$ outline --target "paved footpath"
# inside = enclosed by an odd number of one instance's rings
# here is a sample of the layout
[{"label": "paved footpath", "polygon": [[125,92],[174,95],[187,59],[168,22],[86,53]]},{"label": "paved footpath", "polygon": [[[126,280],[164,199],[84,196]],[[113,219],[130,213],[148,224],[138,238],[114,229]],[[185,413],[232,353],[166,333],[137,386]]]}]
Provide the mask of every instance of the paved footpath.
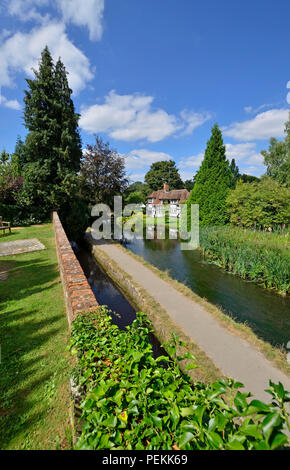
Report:
[{"label": "paved footpath", "polygon": [[0,238],[0,257],[20,254],[34,251],[43,250],[45,249],[45,247],[38,239],[34,238],[35,239],[28,239],[6,242],[2,242]]},{"label": "paved footpath", "polygon": [[263,391],[269,386],[269,379],[277,383],[281,381],[286,389],[290,391],[290,379],[282,372],[274,366],[257,350],[251,344],[228,331],[200,305],[182,294],[169,284],[160,278],[140,262],[113,244],[98,244],[98,248],[103,251],[113,260],[142,287],[169,313],[172,318],[212,360],[225,375],[243,383],[246,391],[251,391],[256,398],[269,401],[270,395]]}]

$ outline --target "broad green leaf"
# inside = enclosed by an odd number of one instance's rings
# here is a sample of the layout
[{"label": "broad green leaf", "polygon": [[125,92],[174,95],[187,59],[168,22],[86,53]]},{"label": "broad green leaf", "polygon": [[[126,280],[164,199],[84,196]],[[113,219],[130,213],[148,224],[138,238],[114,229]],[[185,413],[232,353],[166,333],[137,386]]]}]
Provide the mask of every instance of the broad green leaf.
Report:
[{"label": "broad green leaf", "polygon": [[179,441],[178,447],[181,449],[183,449],[186,445],[188,443],[194,438],[194,434],[193,434],[190,432],[187,432],[183,433]]},{"label": "broad green leaf", "polygon": [[181,408],[180,413],[182,417],[186,417],[194,414],[195,412],[195,410],[191,407],[187,407],[185,408]]},{"label": "broad green leaf", "polygon": [[271,444],[271,449],[273,450],[284,446],[288,441],[288,440],[287,436],[282,433],[278,433],[274,438]]},{"label": "broad green leaf", "polygon": [[268,441],[271,435],[274,428],[280,425],[282,421],[280,416],[278,412],[273,412],[268,414],[265,418],[262,423],[262,427],[264,435],[266,439],[266,441]]}]

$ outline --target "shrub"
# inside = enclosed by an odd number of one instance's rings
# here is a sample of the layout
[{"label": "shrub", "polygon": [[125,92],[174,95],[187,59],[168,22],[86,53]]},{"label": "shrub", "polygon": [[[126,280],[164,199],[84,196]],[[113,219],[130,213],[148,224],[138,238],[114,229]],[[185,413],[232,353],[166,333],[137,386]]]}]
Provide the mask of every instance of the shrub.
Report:
[{"label": "shrub", "polygon": [[16,205],[12,205],[0,204],[0,216],[2,216],[4,221],[10,221],[12,226],[18,226],[38,224],[47,220],[47,217],[43,217],[41,209],[36,207],[24,207]]},{"label": "shrub", "polygon": [[220,380],[212,384],[191,383],[189,376],[181,373],[177,361],[186,358],[194,361],[194,357],[188,353],[182,357],[176,357],[176,346],[180,343],[176,337],[166,347],[170,356],[153,357],[148,335],[151,326],[143,314],[138,314],[131,327],[127,327],[127,331],[121,331],[113,324],[106,308],[99,308],[97,313],[80,314],[72,324],[71,353],[77,355],[78,361],[74,374],[74,381],[81,395],[81,403],[83,427],[82,432],[77,444],[77,449],[169,450],[216,449],[234,450],[259,449],[275,449],[283,446],[288,441],[282,429],[288,419],[285,406],[290,397],[281,384],[277,385],[270,382],[269,392],[273,401],[271,405],[253,399],[248,405],[247,398],[251,395],[237,390],[243,385],[232,380]]},{"label": "shrub", "polygon": [[266,229],[278,227],[284,227],[290,223],[290,189],[280,185],[274,180],[268,177],[264,177],[259,183],[244,183],[240,181],[237,185],[235,190],[231,191],[227,199],[228,209],[230,216],[230,222],[234,225],[245,227],[252,227],[256,229]]}]

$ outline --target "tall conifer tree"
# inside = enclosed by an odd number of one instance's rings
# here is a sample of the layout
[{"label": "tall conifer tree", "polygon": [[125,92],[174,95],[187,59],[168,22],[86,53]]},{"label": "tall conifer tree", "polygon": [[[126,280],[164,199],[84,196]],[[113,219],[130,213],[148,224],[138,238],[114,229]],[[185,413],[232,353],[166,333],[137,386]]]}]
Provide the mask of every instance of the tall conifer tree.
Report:
[{"label": "tall conifer tree", "polygon": [[195,184],[187,203],[189,214],[190,204],[199,204],[200,220],[200,225],[221,225],[227,222],[228,218],[226,207],[226,199],[232,184],[232,172],[228,161],[226,158],[226,153],[221,131],[216,123],[212,129],[212,134],[208,142],[203,161],[195,177]]},{"label": "tall conifer tree", "polygon": [[25,143],[25,154],[26,164],[24,170],[24,184],[23,199],[28,205],[38,206],[46,217],[53,208],[61,211],[68,210],[71,199],[77,191],[77,173],[80,167],[80,161],[82,156],[80,135],[78,129],[78,123],[79,115],[75,113],[73,102],[71,98],[72,91],[68,86],[67,73],[60,58],[55,66],[47,46],[42,53],[38,71],[34,69],[35,79],[27,79],[28,89],[25,93],[24,101],[25,105],[24,117],[25,125],[28,130]]}]

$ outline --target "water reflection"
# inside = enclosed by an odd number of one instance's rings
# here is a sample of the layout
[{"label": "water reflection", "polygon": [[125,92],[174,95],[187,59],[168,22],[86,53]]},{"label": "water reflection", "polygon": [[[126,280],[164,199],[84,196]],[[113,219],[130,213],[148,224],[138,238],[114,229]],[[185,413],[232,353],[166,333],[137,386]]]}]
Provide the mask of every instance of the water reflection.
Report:
[{"label": "water reflection", "polygon": [[[123,330],[133,322],[136,318],[136,309],[124,296],[116,287],[113,282],[100,268],[93,256],[87,250],[80,246],[76,254],[84,272],[97,300],[100,305],[105,305],[110,309],[113,323]],[[153,349],[153,356],[157,357],[166,353],[155,336],[153,334],[149,334],[149,339]]]}]

